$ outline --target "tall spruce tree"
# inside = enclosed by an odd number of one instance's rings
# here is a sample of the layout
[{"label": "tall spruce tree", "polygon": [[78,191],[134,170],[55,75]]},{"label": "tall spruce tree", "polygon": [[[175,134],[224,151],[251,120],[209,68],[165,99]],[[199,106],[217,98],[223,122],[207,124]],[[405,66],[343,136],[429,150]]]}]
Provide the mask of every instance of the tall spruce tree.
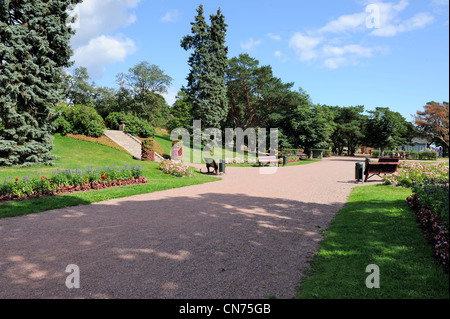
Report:
[{"label": "tall spruce tree", "polygon": [[186,36],[181,40],[181,46],[186,50],[194,50],[188,61],[190,68],[190,72],[187,78],[188,84],[182,89],[187,95],[192,103],[192,112],[193,118],[202,120],[202,125],[206,127],[220,128],[226,118],[228,111],[228,102],[226,92],[225,79],[228,61],[227,57],[228,49],[225,45],[227,25],[225,23],[225,18],[219,8],[216,15],[210,15],[210,26],[206,23],[203,6],[201,4],[197,10],[197,15],[194,22],[191,23],[192,27],[191,31],[192,35]]},{"label": "tall spruce tree", "polygon": [[51,108],[62,100],[63,90],[62,72],[64,68],[71,66],[70,59],[72,52],[70,45],[70,39],[74,32],[68,23],[69,17],[68,11],[82,0],[55,0],[49,1],[37,0],[1,0],[0,5],[0,126],[0,166],[43,164],[52,164],[52,158],[51,151],[53,147],[50,133],[53,127],[54,115]]}]

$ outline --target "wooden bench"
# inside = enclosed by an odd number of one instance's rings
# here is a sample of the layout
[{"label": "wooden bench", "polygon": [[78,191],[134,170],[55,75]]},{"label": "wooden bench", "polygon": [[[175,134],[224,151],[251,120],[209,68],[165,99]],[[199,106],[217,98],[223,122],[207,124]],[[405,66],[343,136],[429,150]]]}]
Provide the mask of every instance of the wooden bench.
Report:
[{"label": "wooden bench", "polygon": [[213,158],[204,158],[204,160],[206,164],[206,167],[209,174],[210,172],[210,170],[208,169],[212,168],[214,169],[214,173],[217,174],[218,174],[218,165]]},{"label": "wooden bench", "polygon": [[400,162],[400,158],[396,157],[390,158],[392,157],[381,157],[378,162],[381,163],[398,163]]},{"label": "wooden bench", "polygon": [[260,166],[268,163],[276,163],[278,165],[279,163],[278,158],[275,156],[260,156],[259,155],[258,160]]},{"label": "wooden bench", "polygon": [[381,162],[375,163],[367,162],[366,165],[364,175],[365,173],[365,178],[364,182],[367,182],[368,179],[374,175],[387,174],[395,173],[397,171],[399,164],[399,162]]}]

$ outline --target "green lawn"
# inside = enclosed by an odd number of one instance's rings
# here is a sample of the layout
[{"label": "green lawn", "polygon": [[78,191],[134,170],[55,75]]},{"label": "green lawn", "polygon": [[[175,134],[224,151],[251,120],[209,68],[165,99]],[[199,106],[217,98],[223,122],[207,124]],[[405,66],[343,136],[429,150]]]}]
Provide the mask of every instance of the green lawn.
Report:
[{"label": "green lawn", "polygon": [[[407,299],[416,298],[420,299],[449,298],[449,278],[441,266],[435,264],[432,254],[432,248],[427,244],[415,219],[415,215],[406,203],[406,197],[411,194],[410,189],[398,188],[383,185],[359,186],[353,190],[346,205],[337,215],[324,235],[320,250],[311,262],[311,267],[300,285],[297,298],[332,299],[352,298],[359,299]],[[366,273],[366,267],[372,264],[378,265],[380,272],[380,288],[366,288],[366,279],[371,273]]]},{"label": "green lawn", "polygon": [[25,168],[0,168],[0,182],[7,178],[20,178],[31,174],[48,175],[58,168],[73,169],[80,168],[84,169],[90,166],[97,167],[132,165],[140,165],[144,175],[148,180],[147,184],[120,187],[69,194],[15,202],[0,203],[0,218],[36,213],[46,210],[96,202],[115,198],[124,197],[168,189],[193,185],[207,182],[218,181],[217,177],[209,176],[196,172],[193,177],[185,178],[179,178],[164,174],[158,169],[158,164],[153,162],[143,162],[134,160],[130,154],[105,146],[78,140],[56,134],[53,153],[59,156],[53,167],[43,166],[37,166]]}]

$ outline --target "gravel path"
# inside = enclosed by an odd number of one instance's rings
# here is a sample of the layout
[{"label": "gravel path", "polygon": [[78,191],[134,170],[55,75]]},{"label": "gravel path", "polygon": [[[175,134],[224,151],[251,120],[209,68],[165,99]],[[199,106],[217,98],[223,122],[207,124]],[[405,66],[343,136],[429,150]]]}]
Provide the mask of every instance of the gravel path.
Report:
[{"label": "gravel path", "polygon": [[[251,299],[274,297],[285,299],[294,297],[303,269],[318,247],[321,239],[320,231],[325,229],[336,213],[344,204],[352,188],[357,185],[354,179],[355,162],[362,159],[332,157],[312,164],[279,168],[274,175],[260,174],[259,168],[227,167],[222,181],[101,202],[94,204],[44,212],[37,214],[0,220],[0,298],[169,298],[204,299],[242,298]],[[78,265],[80,272],[80,289],[68,289],[65,284],[67,276],[66,267],[71,264]],[[374,177],[367,184],[378,183],[380,179]]]}]

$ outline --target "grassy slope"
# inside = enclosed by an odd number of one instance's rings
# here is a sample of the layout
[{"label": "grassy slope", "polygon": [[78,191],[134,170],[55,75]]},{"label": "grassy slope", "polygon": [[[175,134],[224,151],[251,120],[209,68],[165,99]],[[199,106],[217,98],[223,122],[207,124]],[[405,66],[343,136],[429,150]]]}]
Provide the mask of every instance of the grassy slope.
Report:
[{"label": "grassy slope", "polygon": [[46,210],[96,202],[109,199],[129,196],[173,188],[186,186],[208,182],[216,181],[218,177],[207,176],[196,172],[192,178],[178,178],[164,174],[158,169],[158,164],[151,162],[140,162],[133,160],[132,156],[127,153],[113,149],[109,147],[56,135],[54,143],[54,154],[58,155],[59,159],[55,161],[55,167],[39,166],[24,168],[0,168],[0,181],[9,177],[13,178],[26,176],[30,174],[49,175],[58,168],[85,168],[90,166],[97,167],[132,165],[140,165],[144,175],[148,180],[148,184],[121,187],[85,192],[80,192],[68,195],[48,197],[38,199],[6,203],[0,203],[0,218],[40,212]]},{"label": "grassy slope", "polygon": [[[375,185],[355,188],[345,206],[336,216],[326,233],[319,252],[313,259],[311,268],[299,289],[298,298],[327,298],[338,299],[345,298],[372,299],[449,298],[449,277],[443,271],[442,267],[435,265],[432,257],[432,249],[426,242],[412,212],[406,204],[406,198],[412,192],[408,189],[396,188],[390,186]],[[380,271],[380,289],[368,289],[364,283],[369,273],[364,272],[369,264],[378,264]]]}]

